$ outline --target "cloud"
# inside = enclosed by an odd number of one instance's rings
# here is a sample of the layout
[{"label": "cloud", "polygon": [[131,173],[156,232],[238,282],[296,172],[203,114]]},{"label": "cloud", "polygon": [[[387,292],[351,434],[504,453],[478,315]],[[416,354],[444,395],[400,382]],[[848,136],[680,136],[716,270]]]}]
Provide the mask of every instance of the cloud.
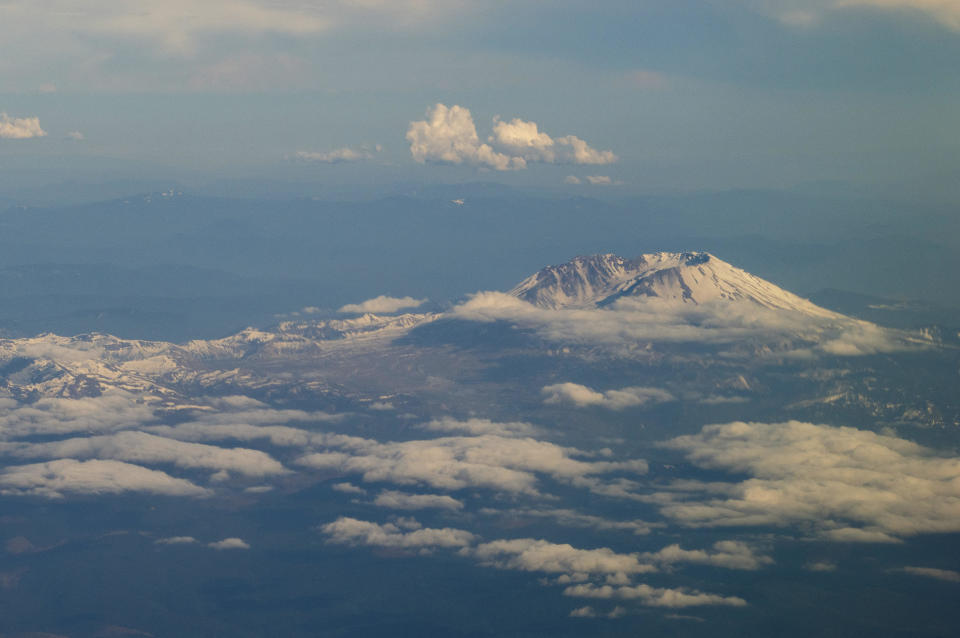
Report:
[{"label": "cloud", "polygon": [[46,136],[48,134],[41,128],[38,117],[10,118],[7,113],[0,112],[0,139],[27,139]]},{"label": "cloud", "polygon": [[427,120],[411,122],[406,135],[413,159],[419,163],[432,162],[481,166],[503,171],[525,168],[527,163],[521,158],[512,158],[502,153],[495,152],[489,145],[480,143],[472,116],[468,109],[456,105],[449,107],[439,103],[432,110],[427,111]]},{"label": "cloud", "polygon": [[[368,160],[373,158],[375,155],[365,148],[357,149],[347,147],[343,147],[331,151],[323,152],[298,151],[293,156],[294,159],[304,162],[327,163],[331,164],[356,162]],[[376,149],[378,153],[381,147],[377,145]]]},{"label": "cloud", "polygon": [[617,462],[581,460],[575,457],[589,456],[582,451],[528,438],[511,438],[489,435],[470,437],[445,437],[434,439],[382,443],[374,440],[342,435],[326,435],[315,444],[324,451],[304,455],[297,462],[301,465],[318,469],[360,474],[365,482],[390,482],[402,485],[424,485],[443,490],[458,490],[468,488],[485,488],[507,493],[539,495],[537,474],[601,494],[617,497],[628,497],[635,484],[625,479],[606,481],[597,476],[612,473],[644,474],[647,470],[647,463],[640,459]]},{"label": "cloud", "polygon": [[574,575],[582,575],[586,577],[612,575],[631,575],[656,572],[656,566],[641,561],[637,554],[618,554],[608,548],[590,549],[579,549],[567,544],[560,544],[532,538],[500,540],[480,544],[464,553],[477,559],[484,565],[505,569]]},{"label": "cloud", "polygon": [[727,597],[690,590],[655,588],[645,584],[641,584],[634,586],[613,586],[607,585],[599,586],[592,584],[587,583],[567,587],[563,593],[568,596],[603,599],[636,600],[647,606],[674,608],[682,608],[694,606],[734,606],[739,607],[746,606],[746,601],[738,597]]},{"label": "cloud", "polygon": [[693,485],[685,495],[661,493],[661,511],[672,520],[688,526],[812,526],[825,539],[843,542],[896,542],[902,537],[925,533],[960,532],[960,461],[900,438],[847,427],[837,427],[792,421],[783,423],[735,423],[705,426],[699,434],[677,437],[662,445],[683,452],[696,467],[748,475],[747,479],[730,484],[726,493],[719,497],[702,493]]},{"label": "cloud", "polygon": [[[556,343],[606,348],[620,355],[631,354],[651,342],[707,344],[735,348],[748,348],[744,353],[755,357],[758,342],[766,343],[765,356],[810,357],[819,355],[856,356],[921,348],[926,346],[910,339],[908,334],[823,311],[823,316],[795,310],[766,308],[755,303],[736,300],[718,299],[697,304],[652,297],[623,297],[606,306],[549,308],[538,306],[502,292],[482,291],[452,309],[448,315],[460,319],[483,322],[508,321],[537,333],[540,337]],[[797,297],[797,303],[807,303]]]},{"label": "cloud", "polygon": [[440,419],[436,419],[418,426],[421,429],[435,432],[458,433],[473,435],[492,435],[504,437],[532,437],[543,433],[542,429],[526,422],[496,422],[486,419],[473,418],[465,420],[459,420],[447,417]]},{"label": "cloud", "polygon": [[341,483],[333,484],[331,487],[333,490],[348,494],[365,495],[367,494],[367,490],[347,482],[343,482]]},{"label": "cloud", "polygon": [[379,524],[347,517],[341,517],[336,520],[321,527],[320,531],[328,537],[328,542],[353,546],[368,546],[405,549],[428,550],[443,548],[462,548],[470,545],[477,538],[472,534],[463,530],[448,528],[435,529],[431,528],[423,528],[405,532],[399,525],[393,523]]},{"label": "cloud", "polygon": [[525,161],[552,163],[589,165],[602,165],[617,162],[617,157],[612,151],[599,151],[589,146],[584,140],[572,135],[561,137],[555,139],[540,130],[535,122],[515,118],[508,122],[494,118],[493,134],[487,139],[493,147],[512,156],[521,158]]},{"label": "cloud", "polygon": [[117,494],[127,492],[143,492],[161,495],[199,497],[208,496],[213,493],[184,479],[175,478],[161,471],[151,470],[137,465],[111,460],[99,460],[79,461],[71,459],[61,459],[49,462],[9,467],[0,470],[0,494],[39,496],[49,498],[61,498],[66,494]]},{"label": "cloud", "polygon": [[399,298],[382,295],[357,304],[348,304],[341,307],[337,312],[344,313],[354,313],[361,314],[365,313],[386,314],[394,313],[402,309],[418,307],[426,303],[427,299],[418,299],[408,296]]},{"label": "cloud", "polygon": [[627,613],[623,607],[617,606],[608,612],[599,612],[589,605],[572,610],[569,615],[571,618],[608,618],[612,619],[621,617]]},{"label": "cloud", "polygon": [[155,541],[156,544],[173,545],[194,544],[199,542],[194,537],[188,536],[176,536],[174,537],[160,538]]},{"label": "cloud", "polygon": [[644,559],[656,563],[662,566],[685,563],[701,564],[730,569],[743,570],[756,570],[774,563],[770,557],[756,554],[752,547],[740,541],[718,541],[713,545],[714,553],[703,550],[684,550],[677,544],[670,545],[654,553],[645,553],[640,556]]},{"label": "cloud", "polygon": [[447,495],[419,494],[412,494],[389,490],[383,490],[372,503],[376,506],[404,510],[434,509],[461,510],[464,506],[462,502]]},{"label": "cloud", "polygon": [[645,387],[630,387],[619,390],[610,390],[602,393],[593,390],[586,386],[568,382],[546,386],[540,392],[545,396],[544,403],[551,404],[571,404],[577,407],[596,406],[614,410],[621,410],[626,408],[640,406],[650,403],[670,402],[676,399],[670,393],[662,389]]},{"label": "cloud", "polygon": [[578,185],[582,183],[580,179],[574,175],[569,175],[564,178],[564,184]]},{"label": "cloud", "polygon": [[613,185],[613,181],[609,176],[595,175],[586,176],[586,180],[592,185],[601,185],[599,186]]},{"label": "cloud", "polygon": [[907,566],[894,571],[900,571],[908,574],[930,578],[948,582],[960,583],[960,572],[949,570],[927,567]]},{"label": "cloud", "polygon": [[583,140],[573,135],[554,138],[539,129],[537,123],[516,118],[508,122],[494,117],[493,134],[487,138],[487,143],[481,143],[470,109],[456,105],[450,107],[440,103],[427,111],[427,120],[410,122],[406,136],[414,160],[420,163],[432,162],[483,167],[501,171],[525,169],[529,162],[578,164],[609,164],[618,160],[613,151],[600,151],[591,147]]},{"label": "cloud", "polygon": [[65,136],[67,140],[74,141],[83,141],[86,139],[84,134],[79,131],[70,131]]},{"label": "cloud", "polygon": [[846,7],[867,7],[880,9],[916,11],[926,13],[946,26],[954,30],[960,30],[960,5],[954,0],[837,0],[836,6],[841,8]]},{"label": "cloud", "polygon": [[219,541],[208,543],[207,546],[217,550],[250,549],[250,545],[242,539],[234,537],[226,538]]},{"label": "cloud", "polygon": [[198,443],[187,443],[142,432],[128,431],[110,435],[75,438],[51,442],[10,444],[0,447],[0,452],[24,458],[88,458],[109,459],[147,464],[170,464],[184,468],[233,472],[253,477],[259,477],[284,474],[288,471],[277,461],[264,452],[242,448],[227,449]]},{"label": "cloud", "polygon": [[570,509],[554,508],[516,508],[505,510],[500,510],[489,508],[483,508],[480,513],[488,515],[513,518],[548,518],[553,520],[556,524],[567,527],[588,528],[604,531],[628,531],[638,535],[648,535],[652,529],[662,525],[639,520],[624,521],[608,519],[598,516],[580,513]]},{"label": "cloud", "polygon": [[6,438],[79,432],[99,433],[124,429],[155,420],[152,408],[138,399],[135,394],[112,389],[97,397],[86,397],[77,399],[55,398],[42,398],[31,404],[21,404],[13,400],[0,399],[0,430]]}]

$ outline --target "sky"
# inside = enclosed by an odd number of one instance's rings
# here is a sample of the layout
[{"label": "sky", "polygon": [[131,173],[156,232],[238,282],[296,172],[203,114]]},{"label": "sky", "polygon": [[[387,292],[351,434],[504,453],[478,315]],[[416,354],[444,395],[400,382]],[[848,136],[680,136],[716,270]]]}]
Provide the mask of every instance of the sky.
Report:
[{"label": "sky", "polygon": [[0,194],[47,183],[158,179],[182,183],[255,178],[323,184],[431,183],[482,180],[587,193],[746,188],[785,188],[827,182],[936,195],[953,187],[960,169],[960,0],[363,0],[211,0],[73,1],[0,0]]}]

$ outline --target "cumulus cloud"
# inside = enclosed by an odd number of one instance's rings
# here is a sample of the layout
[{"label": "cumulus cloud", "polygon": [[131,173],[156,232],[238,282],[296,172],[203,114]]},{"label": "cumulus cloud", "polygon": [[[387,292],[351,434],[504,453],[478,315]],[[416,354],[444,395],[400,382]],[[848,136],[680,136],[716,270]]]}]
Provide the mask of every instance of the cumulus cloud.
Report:
[{"label": "cumulus cloud", "polygon": [[208,543],[207,546],[217,550],[228,550],[241,549],[243,550],[250,549],[250,545],[242,539],[234,537],[226,538],[219,541]]},{"label": "cumulus cloud", "polygon": [[564,592],[566,596],[602,599],[636,600],[645,606],[675,608],[716,605],[741,607],[747,605],[746,601],[738,597],[727,597],[719,595],[699,592],[694,590],[657,588],[644,584],[633,586],[618,586],[604,585],[600,586],[588,583],[567,587]]},{"label": "cumulus cloud", "polygon": [[[323,152],[299,151],[293,154],[293,159],[304,162],[327,163],[331,164],[356,162],[368,160],[374,158],[374,153],[365,148],[356,149],[348,147],[343,147],[329,151]],[[374,151],[379,152],[381,148],[378,144]]]},{"label": "cumulus cloud", "polygon": [[15,117],[11,118],[7,113],[0,112],[0,139],[27,139],[46,136],[46,132],[41,128],[38,117],[25,117],[19,118]]},{"label": "cumulus cloud", "polygon": [[432,162],[477,166],[503,171],[523,169],[531,162],[582,164],[609,164],[618,160],[613,151],[601,151],[593,148],[574,134],[555,138],[539,130],[537,123],[516,118],[507,122],[495,117],[492,132],[485,143],[481,142],[470,109],[456,105],[449,107],[439,103],[427,111],[427,120],[411,122],[406,135],[413,159],[419,163]]},{"label": "cumulus cloud", "polygon": [[97,397],[86,397],[77,399],[55,398],[42,398],[31,404],[23,404],[11,399],[0,399],[0,433],[7,438],[40,435],[65,434],[75,432],[108,432],[128,428],[135,425],[154,421],[153,409],[137,399],[136,395],[123,391],[109,391]]},{"label": "cumulus cloud", "polygon": [[582,183],[581,179],[573,175],[569,175],[564,178],[564,183],[572,185],[578,185]]},{"label": "cumulus cloud", "polygon": [[79,131],[71,131],[66,134],[66,138],[71,141],[83,141],[86,139],[84,134]]},{"label": "cumulus cloud", "polygon": [[735,423],[705,426],[700,433],[671,439],[663,446],[684,452],[688,460],[698,467],[748,475],[747,479],[730,484],[726,493],[708,495],[690,485],[688,494],[661,493],[661,511],[672,520],[691,526],[806,525],[818,530],[825,539],[847,542],[897,542],[899,538],[924,533],[960,532],[960,461],[900,438],[847,427],[837,427],[792,421],[784,423]]},{"label": "cumulus cloud", "polygon": [[437,439],[382,443],[374,440],[343,435],[325,435],[317,444],[324,450],[301,457],[298,464],[318,469],[360,474],[365,482],[390,482],[402,485],[425,485],[444,490],[456,490],[474,487],[519,494],[539,495],[537,474],[542,475],[601,494],[620,497],[631,495],[629,491],[636,484],[625,479],[605,481],[597,476],[612,473],[644,474],[647,470],[647,463],[640,459],[620,462],[583,460],[576,458],[586,456],[582,451],[528,438],[510,438],[492,435],[469,437],[442,437]]},{"label": "cumulus cloud", "polygon": [[229,449],[197,443],[187,443],[142,432],[128,431],[110,435],[75,438],[52,442],[9,444],[0,448],[5,453],[24,458],[88,458],[109,459],[147,464],[170,464],[183,468],[233,472],[247,476],[258,477],[282,474],[287,472],[283,465],[264,452],[242,448]]},{"label": "cumulus cloud", "polygon": [[526,538],[506,540],[498,540],[480,544],[465,552],[485,565],[501,568],[535,572],[558,573],[588,577],[600,575],[628,575],[656,572],[658,568],[648,563],[642,562],[637,554],[618,554],[608,548],[590,549],[579,549],[567,544],[552,543],[545,540]]},{"label": "cumulus cloud", "polygon": [[31,495],[49,498],[61,498],[66,494],[117,494],[125,492],[142,492],[162,495],[199,497],[208,496],[213,493],[184,479],[175,478],[163,472],[149,469],[137,465],[111,460],[97,460],[79,461],[72,459],[60,459],[43,463],[7,467],[0,471],[0,494],[17,495]]},{"label": "cumulus cloud", "polygon": [[659,388],[641,387],[631,387],[603,392],[598,392],[583,385],[568,382],[546,386],[540,392],[545,396],[544,403],[553,404],[569,404],[577,407],[596,406],[616,410],[640,406],[650,403],[658,403],[671,401],[675,398],[668,392]]},{"label": "cumulus cloud", "polygon": [[394,313],[400,310],[410,308],[416,308],[426,303],[427,299],[418,299],[408,296],[399,298],[382,295],[357,304],[348,304],[341,307],[337,312],[344,313],[352,313],[361,314],[366,313],[387,314]]},{"label": "cumulus cloud", "polygon": [[331,488],[336,491],[348,494],[365,495],[368,491],[358,486],[356,486],[348,482],[342,482],[331,485]]},{"label": "cumulus cloud", "polygon": [[773,563],[773,559],[767,556],[757,554],[752,547],[743,542],[726,540],[717,542],[713,546],[714,552],[702,550],[683,550],[679,544],[673,544],[653,553],[645,553],[641,555],[643,559],[665,566],[681,563],[701,564],[730,569],[743,570],[756,570]]},{"label": "cumulus cloud", "polygon": [[424,494],[413,494],[390,490],[385,490],[380,492],[373,502],[376,506],[394,509],[408,510],[433,509],[459,510],[464,507],[463,502],[446,495]]},{"label": "cumulus cloud", "polygon": [[960,572],[936,568],[912,566],[907,566],[897,570],[908,574],[925,577],[948,582],[960,583]]},{"label": "cumulus cloud", "polygon": [[328,542],[353,546],[369,546],[415,550],[429,550],[441,548],[461,548],[471,545],[476,537],[472,534],[463,530],[448,528],[421,528],[406,532],[400,525],[393,523],[379,524],[347,517],[342,517],[321,527],[320,531],[328,537]]}]

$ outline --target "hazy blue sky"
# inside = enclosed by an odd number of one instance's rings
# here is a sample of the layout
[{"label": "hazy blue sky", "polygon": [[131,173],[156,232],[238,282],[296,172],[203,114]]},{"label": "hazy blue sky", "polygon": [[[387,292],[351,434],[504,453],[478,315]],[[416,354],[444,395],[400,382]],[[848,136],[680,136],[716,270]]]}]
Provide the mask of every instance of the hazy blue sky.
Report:
[{"label": "hazy blue sky", "polygon": [[0,114],[0,189],[64,179],[263,177],[324,182],[448,181],[487,178],[519,185],[628,190],[790,186],[818,179],[901,185],[915,193],[950,188],[960,169],[960,0],[510,0],[211,0],[75,1],[0,0]]}]

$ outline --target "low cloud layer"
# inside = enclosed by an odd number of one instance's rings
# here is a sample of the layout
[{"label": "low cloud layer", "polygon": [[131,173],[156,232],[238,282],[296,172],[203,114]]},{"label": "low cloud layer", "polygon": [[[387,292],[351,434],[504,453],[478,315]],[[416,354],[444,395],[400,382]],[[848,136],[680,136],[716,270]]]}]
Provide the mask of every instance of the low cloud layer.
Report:
[{"label": "low cloud layer", "polygon": [[127,492],[139,492],[171,496],[203,497],[212,495],[212,491],[198,486],[187,480],[173,477],[163,472],[128,463],[110,460],[96,460],[80,461],[72,459],[60,459],[49,462],[6,467],[0,473],[0,494],[38,496],[49,498],[61,498],[69,494],[81,495],[116,494]]},{"label": "low cloud layer", "polygon": [[403,510],[440,509],[459,511],[464,507],[463,502],[446,495],[424,494],[413,494],[391,490],[384,490],[378,494],[373,504],[380,507]]},{"label": "low cloud layer", "polygon": [[543,475],[565,483],[610,496],[625,496],[633,484],[624,479],[604,480],[600,476],[612,473],[644,474],[648,465],[642,460],[620,461],[580,460],[589,455],[582,451],[528,438],[521,439],[490,435],[467,437],[443,437],[434,439],[384,443],[370,439],[340,435],[326,435],[317,444],[325,450],[306,455],[297,461],[301,466],[361,475],[365,482],[389,482],[401,485],[424,485],[443,490],[459,490],[467,488],[483,488],[502,492],[539,496],[538,475]]},{"label": "low cloud layer", "polygon": [[586,386],[569,382],[546,386],[541,390],[546,404],[567,404],[579,407],[596,406],[614,410],[621,410],[626,408],[642,406],[649,403],[660,403],[674,400],[673,395],[666,391],[658,388],[638,387],[631,387],[603,392],[598,392]]},{"label": "low cloud layer", "polygon": [[38,117],[11,117],[6,113],[0,113],[0,139],[27,139],[46,136],[46,132],[41,128]]},{"label": "low cloud layer", "polygon": [[748,347],[759,342],[776,344],[780,357],[806,358],[818,355],[855,356],[902,350],[920,346],[906,342],[904,334],[862,321],[837,316],[818,317],[798,312],[765,308],[750,302],[720,300],[698,304],[689,304],[654,298],[622,298],[607,307],[551,309],[537,306],[505,293],[486,291],[477,293],[451,311],[453,317],[480,322],[508,321],[535,331],[542,337],[554,342],[607,348],[624,355],[646,342],[695,343],[728,347]]},{"label": "low cloud layer", "polygon": [[360,314],[364,313],[387,314],[394,313],[402,309],[415,308],[424,304],[428,300],[424,299],[418,299],[408,296],[399,298],[382,295],[357,304],[348,304],[341,307],[337,312],[344,313],[355,313]]},{"label": "low cloud layer", "polygon": [[960,531],[960,461],[900,438],[847,427],[836,427],[791,421],[784,423],[735,423],[705,426],[699,434],[677,437],[663,446],[683,452],[689,461],[700,468],[748,475],[747,479],[729,485],[727,492],[719,496],[692,491],[663,492],[658,495],[664,515],[687,526],[812,526],[825,539],[847,542],[897,542],[900,538],[923,533],[947,533]]},{"label": "low cloud layer", "polygon": [[414,160],[421,163],[432,162],[483,167],[501,171],[525,169],[530,162],[569,164],[611,164],[619,158],[611,151],[601,151],[593,148],[578,136],[570,135],[555,138],[539,130],[537,123],[516,118],[509,121],[494,119],[492,133],[485,142],[481,142],[470,109],[456,105],[449,107],[439,103],[427,111],[427,120],[410,122],[406,136]]},{"label": "low cloud layer", "polygon": [[746,601],[738,597],[728,597],[690,590],[657,588],[644,584],[633,586],[617,586],[605,585],[599,586],[587,583],[568,587],[563,593],[568,596],[587,598],[622,600],[635,600],[647,606],[657,607],[678,608],[713,605],[741,607],[746,606]]},{"label": "low cloud layer", "polygon": [[331,543],[355,546],[367,546],[427,551],[439,548],[459,548],[469,546],[476,539],[474,535],[463,530],[448,528],[437,529],[425,528],[406,530],[394,523],[379,524],[347,517],[340,517],[335,521],[324,525],[320,528],[322,533],[326,535]]}]

